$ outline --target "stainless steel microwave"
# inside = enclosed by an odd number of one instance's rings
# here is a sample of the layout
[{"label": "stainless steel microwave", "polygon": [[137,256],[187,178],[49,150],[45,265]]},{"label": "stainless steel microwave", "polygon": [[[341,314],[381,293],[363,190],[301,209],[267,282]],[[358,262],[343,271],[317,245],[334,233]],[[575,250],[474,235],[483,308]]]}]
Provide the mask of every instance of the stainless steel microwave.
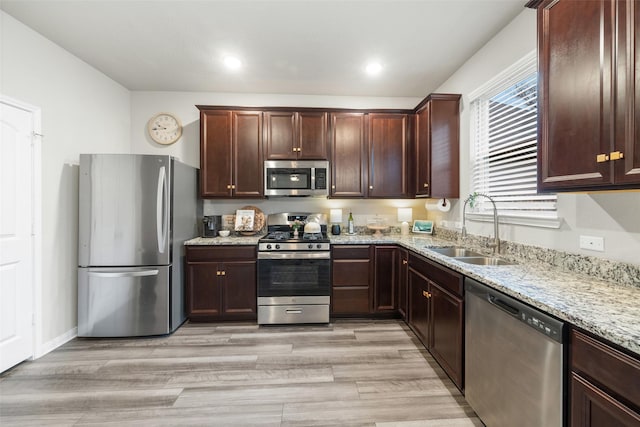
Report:
[{"label": "stainless steel microwave", "polygon": [[327,197],[329,193],[329,161],[303,160],[278,160],[276,161],[264,161],[264,168],[265,196],[302,196]]}]

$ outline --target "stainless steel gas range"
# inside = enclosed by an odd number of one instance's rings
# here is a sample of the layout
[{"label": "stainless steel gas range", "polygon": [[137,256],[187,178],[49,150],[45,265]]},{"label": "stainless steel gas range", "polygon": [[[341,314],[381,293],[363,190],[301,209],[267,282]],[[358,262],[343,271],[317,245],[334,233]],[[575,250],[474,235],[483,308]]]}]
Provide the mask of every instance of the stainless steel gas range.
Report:
[{"label": "stainless steel gas range", "polygon": [[[267,221],[267,235],[258,241],[258,324],[284,324],[329,323],[329,314],[331,273],[330,244],[327,235],[327,218],[325,214],[296,213],[269,214]],[[294,236],[293,225],[300,226],[298,235]]]}]

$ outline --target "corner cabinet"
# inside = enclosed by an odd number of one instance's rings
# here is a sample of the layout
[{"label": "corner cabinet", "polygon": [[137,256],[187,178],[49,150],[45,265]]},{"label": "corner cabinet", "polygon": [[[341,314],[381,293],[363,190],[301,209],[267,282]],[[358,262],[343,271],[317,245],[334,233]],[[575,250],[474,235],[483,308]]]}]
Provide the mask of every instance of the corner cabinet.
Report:
[{"label": "corner cabinet", "polygon": [[416,197],[451,198],[459,198],[459,145],[460,123],[460,94],[431,94],[416,109],[415,144],[414,184]]},{"label": "corner cabinet", "polygon": [[328,156],[327,152],[328,144],[327,140],[328,132],[328,112],[306,111],[295,112],[291,111],[264,111],[265,141],[265,160],[326,160]]},{"label": "corner cabinet", "polygon": [[408,170],[409,164],[409,151],[407,134],[408,124],[408,115],[400,114],[370,113],[368,120],[369,129],[368,134],[369,157],[368,166],[368,190],[367,194],[369,198],[400,198],[409,197],[409,174]]},{"label": "corner cabinet", "polygon": [[640,426],[640,360],[616,349],[600,340],[576,330],[572,330],[570,345],[570,407],[569,414],[571,427],[581,427]]},{"label": "corner cabinet", "polygon": [[573,0],[533,0],[526,6],[537,7],[538,31],[539,103],[538,190],[543,191],[563,191],[640,188],[640,142],[637,129],[640,124],[640,98],[638,86],[640,6],[636,0],[619,0],[579,1]]},{"label": "corner cabinet", "polygon": [[186,246],[186,283],[185,296],[187,317],[193,321],[237,320],[257,320],[257,305],[256,250],[255,246]]},{"label": "corner cabinet", "polygon": [[200,111],[200,194],[202,198],[262,198],[264,193],[263,181],[262,130],[262,111],[237,111],[210,109],[199,107]]}]

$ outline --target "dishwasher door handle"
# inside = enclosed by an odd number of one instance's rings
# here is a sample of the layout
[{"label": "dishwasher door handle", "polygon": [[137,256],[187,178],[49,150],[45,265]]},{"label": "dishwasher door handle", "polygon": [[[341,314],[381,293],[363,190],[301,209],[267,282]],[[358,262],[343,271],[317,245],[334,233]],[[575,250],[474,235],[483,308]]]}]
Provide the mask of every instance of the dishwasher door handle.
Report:
[{"label": "dishwasher door handle", "polygon": [[487,294],[487,299],[489,303],[497,307],[511,315],[515,317],[519,317],[520,310],[517,308],[512,306],[491,294]]}]

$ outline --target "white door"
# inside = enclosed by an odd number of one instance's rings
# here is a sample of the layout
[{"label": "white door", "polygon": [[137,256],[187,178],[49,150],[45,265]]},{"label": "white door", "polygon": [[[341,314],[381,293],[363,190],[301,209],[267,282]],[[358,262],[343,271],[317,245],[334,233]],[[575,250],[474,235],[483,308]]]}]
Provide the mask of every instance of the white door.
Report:
[{"label": "white door", "polygon": [[0,98],[0,274],[0,373],[34,355],[33,300],[34,285],[32,225],[33,217],[33,188],[32,141],[34,133],[34,113],[12,103],[4,98]]}]

